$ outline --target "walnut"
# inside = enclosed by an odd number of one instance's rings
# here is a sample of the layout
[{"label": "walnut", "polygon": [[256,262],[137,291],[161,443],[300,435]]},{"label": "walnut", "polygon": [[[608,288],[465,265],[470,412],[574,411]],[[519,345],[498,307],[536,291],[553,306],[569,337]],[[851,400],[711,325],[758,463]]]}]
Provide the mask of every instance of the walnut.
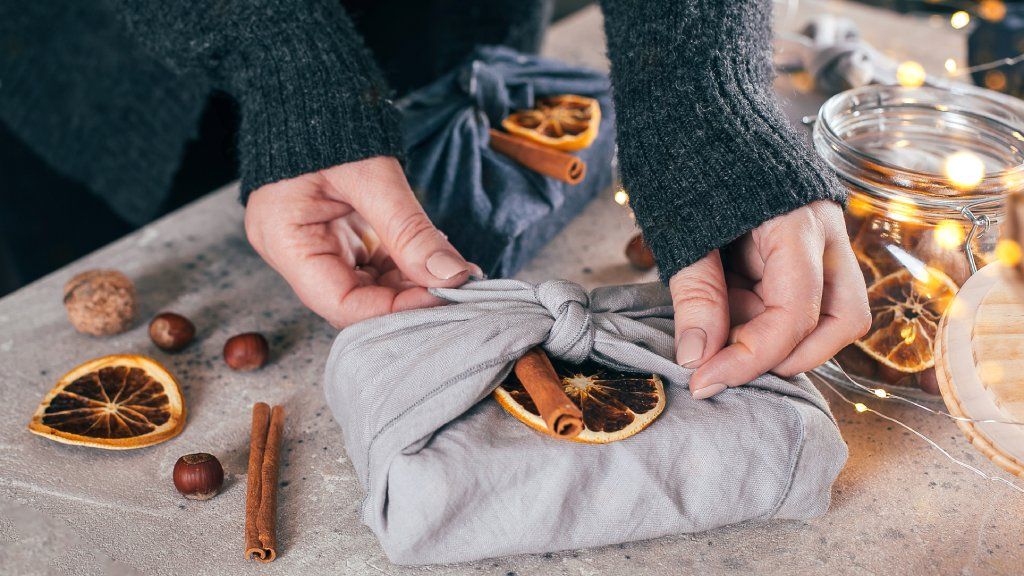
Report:
[{"label": "walnut", "polygon": [[136,292],[132,281],[121,272],[114,270],[90,270],[79,274],[69,280],[64,289],[64,302],[71,324],[80,332],[97,336],[114,335],[125,331],[130,327],[136,312]]}]

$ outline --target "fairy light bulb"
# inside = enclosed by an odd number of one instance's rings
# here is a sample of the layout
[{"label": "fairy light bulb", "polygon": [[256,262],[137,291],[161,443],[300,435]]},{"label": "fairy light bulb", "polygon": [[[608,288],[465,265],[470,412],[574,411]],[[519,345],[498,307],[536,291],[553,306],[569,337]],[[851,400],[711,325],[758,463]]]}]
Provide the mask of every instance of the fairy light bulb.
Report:
[{"label": "fairy light bulb", "polygon": [[859,413],[867,412],[868,408],[865,404],[859,402],[854,404],[854,409]]},{"label": "fairy light bulb", "polygon": [[613,198],[616,203],[621,206],[625,206],[629,201],[629,195],[624,189],[620,188],[615,191]]},{"label": "fairy light bulb", "polygon": [[951,155],[945,161],[945,173],[954,187],[963,190],[972,189],[982,181],[985,175],[985,167],[983,161],[975,154],[962,150]]},{"label": "fairy light bulb", "polygon": [[888,397],[888,394],[886,390],[879,388],[873,390],[874,395],[878,397],[883,399]]},{"label": "fairy light bulb", "polygon": [[995,22],[1000,21],[1005,17],[1007,10],[1005,3],[1001,0],[981,0],[977,8],[978,15],[986,20]]},{"label": "fairy light bulb", "polygon": [[914,61],[906,61],[899,64],[897,68],[896,75],[897,82],[904,87],[915,88],[923,85],[926,78],[926,72],[922,65]]},{"label": "fairy light bulb", "polygon": [[998,242],[995,249],[995,255],[997,260],[1003,265],[1007,267],[1012,267],[1018,265],[1022,259],[1022,247],[1018,242],[1008,239],[1003,239]]},{"label": "fairy light bulb", "polygon": [[967,26],[970,22],[970,14],[962,9],[953,13],[950,18],[950,25],[955,29],[961,29]]},{"label": "fairy light bulb", "polygon": [[951,220],[943,220],[934,228],[933,233],[936,242],[942,249],[953,250],[958,249],[964,242],[966,235],[964,229],[958,222]]},{"label": "fairy light bulb", "polygon": [[958,66],[955,59],[949,58],[945,60],[944,66],[948,74],[954,74],[957,72]]}]

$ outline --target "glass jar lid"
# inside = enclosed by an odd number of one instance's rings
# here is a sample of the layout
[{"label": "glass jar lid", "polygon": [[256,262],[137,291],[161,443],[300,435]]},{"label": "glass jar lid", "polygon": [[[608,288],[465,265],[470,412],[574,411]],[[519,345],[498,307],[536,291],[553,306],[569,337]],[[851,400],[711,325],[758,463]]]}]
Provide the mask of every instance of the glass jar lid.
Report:
[{"label": "glass jar lid", "polygon": [[961,216],[966,206],[975,214],[997,220],[1003,209],[1002,202],[1006,195],[1024,185],[1024,102],[1002,94],[968,85],[911,88],[899,86],[871,85],[841,93],[829,99],[820,109],[814,129],[815,148],[847,183],[887,210],[894,204],[914,212],[914,217],[926,220]]}]

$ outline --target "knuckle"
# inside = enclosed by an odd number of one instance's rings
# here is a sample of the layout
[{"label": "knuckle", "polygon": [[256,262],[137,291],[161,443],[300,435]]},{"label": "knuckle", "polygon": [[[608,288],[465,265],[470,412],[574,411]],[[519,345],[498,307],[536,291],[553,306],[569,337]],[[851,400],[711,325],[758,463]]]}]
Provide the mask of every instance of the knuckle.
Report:
[{"label": "knuckle", "polygon": [[858,339],[864,336],[870,329],[873,322],[873,318],[869,308],[865,303],[855,314],[852,321],[854,335],[854,339]]},{"label": "knuckle", "polygon": [[706,277],[691,277],[685,284],[672,291],[672,297],[674,308],[699,309],[705,307],[719,306],[726,301],[727,295],[725,286]]},{"label": "knuckle", "polygon": [[434,239],[438,233],[426,215],[419,211],[415,211],[398,219],[393,219],[388,226],[388,237],[393,239],[393,249],[403,251],[418,243]]}]

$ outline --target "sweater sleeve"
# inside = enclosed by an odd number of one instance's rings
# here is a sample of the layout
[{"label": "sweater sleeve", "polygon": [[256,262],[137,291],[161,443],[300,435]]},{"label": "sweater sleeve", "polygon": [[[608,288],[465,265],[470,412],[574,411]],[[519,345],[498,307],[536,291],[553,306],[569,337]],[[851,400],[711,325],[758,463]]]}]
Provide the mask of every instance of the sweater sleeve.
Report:
[{"label": "sweater sleeve", "polygon": [[234,98],[240,106],[241,123],[238,142],[243,201],[249,192],[265,184],[347,162],[383,155],[402,156],[398,116],[383,78],[355,28],[337,0],[225,0],[194,2],[168,2],[161,0],[116,0],[117,8],[133,37],[174,71],[185,76],[201,75]]},{"label": "sweater sleeve", "polygon": [[820,199],[845,202],[845,189],[783,116],[771,87],[771,0],[673,0],[603,0],[616,113],[621,177],[644,236],[654,252],[663,281],[716,248],[720,248],[769,219]]}]

